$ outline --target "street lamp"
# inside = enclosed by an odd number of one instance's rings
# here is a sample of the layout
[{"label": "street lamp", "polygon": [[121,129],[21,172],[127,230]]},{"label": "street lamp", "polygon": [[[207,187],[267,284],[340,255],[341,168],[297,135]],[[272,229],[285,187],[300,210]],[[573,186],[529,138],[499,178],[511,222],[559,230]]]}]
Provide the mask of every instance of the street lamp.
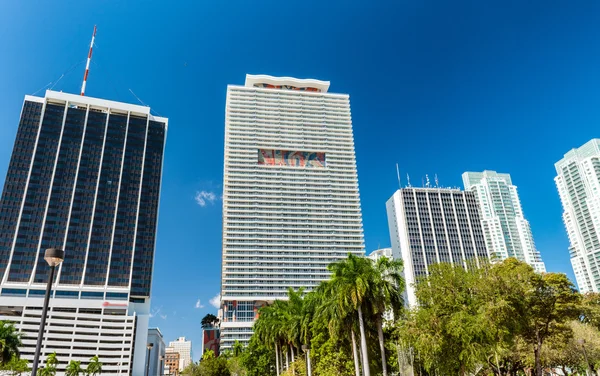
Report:
[{"label": "street lamp", "polygon": [[147,356],[146,372],[146,376],[150,375],[149,374],[149,367],[151,351],[153,347],[153,343],[148,343],[147,346],[148,351]]},{"label": "street lamp", "polygon": [[583,351],[584,357],[586,364],[587,367],[586,372],[587,375],[592,375],[592,372],[591,367],[589,363],[585,347],[585,340],[583,339],[579,339],[578,342],[581,346]]},{"label": "street lamp", "polygon": [[310,350],[310,346],[308,345],[303,345],[301,346],[302,350],[306,352],[306,356],[307,368],[308,376],[312,376],[311,367]]},{"label": "street lamp", "polygon": [[161,355],[159,358],[160,362],[160,368],[158,376],[164,375],[164,363],[165,357]]},{"label": "street lamp", "polygon": [[50,296],[51,289],[54,277],[55,269],[64,259],[65,252],[63,250],[55,248],[50,248],[45,251],[44,258],[50,267],[49,274],[42,313],[35,354],[34,357],[31,376],[36,376],[39,360],[42,342]]}]

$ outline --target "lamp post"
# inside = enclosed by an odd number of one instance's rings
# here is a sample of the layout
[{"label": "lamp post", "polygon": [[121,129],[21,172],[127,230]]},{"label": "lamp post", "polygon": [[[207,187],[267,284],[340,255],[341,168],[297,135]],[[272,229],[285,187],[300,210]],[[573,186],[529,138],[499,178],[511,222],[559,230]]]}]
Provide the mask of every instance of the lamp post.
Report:
[{"label": "lamp post", "polygon": [[160,368],[158,376],[164,375],[164,363],[165,357],[161,355],[159,358],[160,362]]},{"label": "lamp post", "polygon": [[153,343],[148,343],[147,346],[148,354],[147,352],[146,372],[146,376],[149,376],[149,367],[151,351],[153,347]]},{"label": "lamp post", "polygon": [[586,364],[586,375],[592,375],[592,372],[591,367],[588,360],[587,353],[585,347],[585,340],[583,339],[579,339],[578,342],[581,346],[583,351],[584,357]]},{"label": "lamp post", "polygon": [[310,346],[308,345],[303,345],[301,346],[302,350],[306,352],[306,356],[307,370],[308,376],[312,376],[311,366],[310,351]]},{"label": "lamp post", "polygon": [[35,354],[34,356],[32,368],[32,376],[36,376],[38,367],[40,354],[47,314],[47,311],[49,303],[51,289],[54,277],[55,269],[64,259],[65,252],[63,250],[55,248],[50,248],[45,250],[44,258],[50,267],[49,274],[42,313]]}]

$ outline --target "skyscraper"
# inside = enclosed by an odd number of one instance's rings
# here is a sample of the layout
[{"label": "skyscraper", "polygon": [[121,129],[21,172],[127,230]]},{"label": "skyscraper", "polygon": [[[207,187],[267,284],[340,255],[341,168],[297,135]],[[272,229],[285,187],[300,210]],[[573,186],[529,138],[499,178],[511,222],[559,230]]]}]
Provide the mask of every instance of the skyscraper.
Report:
[{"label": "skyscraper", "polygon": [[[25,97],[15,143],[0,203],[0,319],[14,321],[23,334],[22,356],[32,361],[39,326],[48,271],[43,255],[46,248],[55,247],[65,249],[65,259],[58,270],[51,300],[42,357],[56,350],[59,359],[81,360],[85,366],[91,356],[98,355],[106,372],[132,372],[137,375],[143,373],[145,356],[151,282],[164,144],[168,119],[151,116],[149,107],[139,106],[70,94],[48,91],[44,98],[29,96]],[[59,373],[67,364],[60,363]]]},{"label": "skyscraper", "polygon": [[538,251],[535,246],[529,222],[524,217],[516,186],[512,184],[511,178],[509,174],[498,173],[494,171],[485,171],[481,172],[466,172],[462,175],[465,190],[475,192],[481,215],[481,220],[487,248],[493,260],[502,260],[512,257],[529,264],[538,272],[546,272],[545,266]]},{"label": "skyscraper", "polygon": [[572,265],[578,286],[581,292],[600,292],[600,139],[593,139],[578,148],[573,149],[564,155],[564,158],[557,162],[555,166],[557,173],[555,180],[563,207],[563,217],[570,243],[569,251]]},{"label": "skyscraper", "polygon": [[247,75],[245,86],[228,85],[226,110],[223,209],[223,251],[221,297],[221,348],[230,348],[235,340],[248,341],[252,333],[252,325],[260,306],[277,299],[286,299],[288,287],[311,289],[330,276],[326,268],[329,263],[348,257],[348,253],[364,256],[364,242],[349,98],[347,94],[328,94],[329,82],[310,79],[280,78],[262,75]]},{"label": "skyscraper", "polygon": [[440,188],[404,188],[395,192],[386,203],[393,259],[402,259],[404,263],[404,274],[406,282],[406,302],[411,306],[417,304],[414,285],[420,277],[427,276],[431,265],[441,262],[467,267],[469,261],[478,266],[481,261],[489,259],[485,244],[476,198],[474,192],[467,192],[456,189]]},{"label": "skyscraper", "polygon": [[171,341],[169,344],[169,351],[177,352],[179,355],[179,371],[183,371],[192,361],[192,342],[185,339],[185,337],[180,337],[175,341]]},{"label": "skyscraper", "polygon": [[155,375],[159,376],[164,374],[164,359],[166,351],[166,347],[162,333],[158,328],[148,328],[148,334],[147,343],[152,343],[153,345],[150,351],[150,357],[147,361],[148,369],[148,375]]}]

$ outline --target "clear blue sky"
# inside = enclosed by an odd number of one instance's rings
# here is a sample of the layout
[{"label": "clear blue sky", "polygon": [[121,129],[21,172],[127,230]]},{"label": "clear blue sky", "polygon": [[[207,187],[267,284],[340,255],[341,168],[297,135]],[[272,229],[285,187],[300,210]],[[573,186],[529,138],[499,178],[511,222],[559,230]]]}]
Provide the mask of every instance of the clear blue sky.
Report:
[{"label": "clear blue sky", "polygon": [[[193,340],[196,360],[200,351],[200,319],[207,313],[216,311],[208,301],[219,292],[221,244],[221,204],[225,100],[226,84],[243,84],[246,72],[330,80],[332,92],[350,93],[351,99],[367,251],[390,244],[384,203],[397,187],[395,164],[399,163],[403,179],[408,172],[414,185],[426,174],[437,174],[442,185],[460,187],[462,171],[489,169],[511,173],[547,268],[573,276],[567,251],[568,243],[561,219],[561,208],[554,182],[554,164],[566,151],[600,135],[600,3],[596,1],[458,1],[425,1],[417,0],[365,1],[111,1],[3,1],[0,8],[0,184],[4,181],[24,95],[33,93],[85,59],[94,23],[99,26],[87,91],[88,96],[137,103],[129,88],[161,115],[170,119],[165,160],[153,286],[151,325],[161,328],[167,341],[183,335]],[[83,73],[81,64],[53,88],[78,94]],[[197,192],[214,192],[216,199],[202,207],[194,200]]]}]

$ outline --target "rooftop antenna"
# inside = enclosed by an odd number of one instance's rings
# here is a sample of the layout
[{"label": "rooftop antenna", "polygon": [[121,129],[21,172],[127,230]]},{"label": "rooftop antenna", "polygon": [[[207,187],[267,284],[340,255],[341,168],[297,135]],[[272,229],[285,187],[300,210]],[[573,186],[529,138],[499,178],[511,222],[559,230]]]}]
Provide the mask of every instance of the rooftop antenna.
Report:
[{"label": "rooftop antenna", "polygon": [[396,163],[397,176],[399,189],[401,189],[401,181],[400,176],[398,163]]},{"label": "rooftop antenna", "polygon": [[437,174],[436,173],[434,177],[435,181],[435,186],[438,187],[439,187],[439,182]]},{"label": "rooftop antenna", "polygon": [[410,178],[408,172],[407,174],[407,181],[408,187],[411,187]]},{"label": "rooftop antenna", "polygon": [[428,174],[425,175],[426,181],[426,187],[429,188],[430,186],[430,182]]},{"label": "rooftop antenna", "polygon": [[83,96],[85,95],[85,91],[87,79],[89,73],[89,69],[92,55],[92,50],[96,33],[96,26],[95,24],[89,51],[87,59],[86,67],[82,85],[81,90],[81,94],[79,95]]}]

